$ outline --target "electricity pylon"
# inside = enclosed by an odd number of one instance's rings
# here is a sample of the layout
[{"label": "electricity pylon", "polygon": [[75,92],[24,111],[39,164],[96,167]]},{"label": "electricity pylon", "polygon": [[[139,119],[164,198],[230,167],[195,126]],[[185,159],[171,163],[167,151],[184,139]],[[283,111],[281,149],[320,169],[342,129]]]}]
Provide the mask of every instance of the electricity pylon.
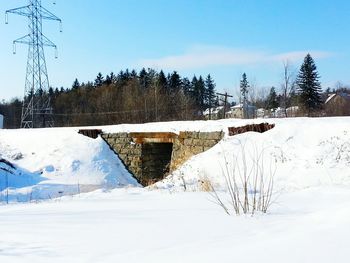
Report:
[{"label": "electricity pylon", "polygon": [[51,100],[49,92],[49,82],[45,58],[44,51],[44,46],[53,47],[55,50],[55,56],[57,59],[57,46],[44,35],[42,31],[42,20],[49,20],[58,21],[60,24],[60,32],[62,32],[62,20],[53,14],[41,5],[41,0],[28,0],[29,4],[25,6],[13,9],[7,10],[5,14],[5,23],[8,24],[8,14],[10,13],[28,17],[28,22],[29,33],[26,35],[18,39],[13,41],[13,52],[16,53],[16,44],[25,44],[29,46],[26,74],[25,87],[22,110],[21,121],[21,128],[30,128],[51,127],[54,125],[53,112],[51,105]]}]

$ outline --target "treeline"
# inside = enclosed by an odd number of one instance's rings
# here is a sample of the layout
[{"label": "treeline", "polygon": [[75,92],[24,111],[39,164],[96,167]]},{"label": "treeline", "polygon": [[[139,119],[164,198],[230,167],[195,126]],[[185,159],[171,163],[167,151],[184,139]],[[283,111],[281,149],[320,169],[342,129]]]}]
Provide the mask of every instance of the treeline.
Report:
[{"label": "treeline", "polygon": [[17,98],[10,101],[11,102],[6,102],[4,101],[0,102],[0,114],[1,114],[5,117],[4,122],[4,128],[14,129],[15,128],[19,128],[21,120],[21,118],[22,106],[23,102]]},{"label": "treeline", "polygon": [[[217,102],[214,79],[209,75],[204,78],[194,76],[190,81],[187,77],[182,77],[175,71],[166,75],[163,71],[158,72],[153,69],[143,69],[139,72],[126,70],[117,74],[111,73],[106,75],[98,74],[95,80],[81,84],[77,78],[71,88],[51,88],[47,91],[51,98],[51,104],[53,108],[55,126],[59,127],[66,126],[104,125],[126,123],[139,123],[159,121],[188,120],[202,119],[202,113],[206,108],[216,106]],[[5,128],[18,128],[20,124],[22,102],[17,99],[11,102],[0,104],[0,113],[5,115]]]},{"label": "treeline", "polygon": [[[282,113],[279,117],[291,117],[287,115],[288,108],[293,108],[298,112],[294,112],[292,117],[299,116],[331,116],[348,115],[350,102],[350,89],[338,83],[337,88],[332,90],[328,87],[324,92],[321,87],[320,78],[315,62],[309,53],[305,57],[297,75],[295,75],[293,70],[288,62],[284,63],[283,80],[279,91],[274,87],[259,94],[256,93],[256,88],[250,86],[245,73],[242,76],[240,83],[240,103],[246,106],[253,106],[257,109],[273,112],[278,109],[284,111],[284,116]],[[334,95],[340,95],[341,98],[338,98],[331,103],[325,103]]]}]

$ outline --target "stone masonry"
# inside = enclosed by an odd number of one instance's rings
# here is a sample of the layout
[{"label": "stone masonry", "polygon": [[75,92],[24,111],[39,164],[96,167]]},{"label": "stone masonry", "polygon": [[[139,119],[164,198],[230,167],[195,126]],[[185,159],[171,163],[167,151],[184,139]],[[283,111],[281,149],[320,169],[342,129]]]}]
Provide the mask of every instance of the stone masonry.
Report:
[{"label": "stone masonry", "polygon": [[148,185],[160,180],[170,172],[178,168],[194,155],[201,153],[209,149],[218,143],[224,137],[224,132],[191,132],[182,132],[178,135],[173,133],[125,133],[103,134],[101,136],[110,146],[123,162],[128,169],[141,184]]},{"label": "stone masonry", "polygon": [[185,131],[187,132],[180,132],[179,136],[175,141],[173,145],[172,159],[170,166],[170,171],[173,171],[179,167],[183,164],[189,159],[193,156],[208,150],[214,146],[223,138],[224,134],[223,132],[191,132]]},{"label": "stone masonry", "polygon": [[141,158],[142,152],[142,144],[134,143],[133,138],[127,133],[116,133],[112,134],[102,134],[101,136],[114,151],[119,157],[132,174],[138,179],[139,179],[142,174],[142,168],[141,170],[142,162]]}]

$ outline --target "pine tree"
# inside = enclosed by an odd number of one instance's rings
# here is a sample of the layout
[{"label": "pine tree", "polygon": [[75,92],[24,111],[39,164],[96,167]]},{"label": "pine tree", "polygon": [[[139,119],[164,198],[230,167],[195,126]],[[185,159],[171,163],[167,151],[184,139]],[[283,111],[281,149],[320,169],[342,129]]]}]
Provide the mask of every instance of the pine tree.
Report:
[{"label": "pine tree", "polygon": [[142,69],[139,74],[139,79],[141,87],[145,89],[149,86],[148,75],[147,70],[146,72],[145,68],[142,68]]},{"label": "pine tree", "polygon": [[133,69],[130,74],[130,78],[132,79],[136,79],[138,77],[137,73],[135,69]]},{"label": "pine tree", "polygon": [[243,73],[242,78],[242,79],[240,82],[241,100],[242,105],[243,103],[243,116],[244,118],[248,118],[248,94],[249,82],[248,84],[246,73]]},{"label": "pine tree", "polygon": [[195,101],[197,104],[197,99],[199,96],[199,91],[196,90],[198,80],[196,76],[195,75],[192,79],[191,84],[190,94],[191,96]]},{"label": "pine tree", "polygon": [[277,94],[274,86],[270,89],[270,93],[267,100],[267,108],[270,109],[276,109],[278,106]]},{"label": "pine tree", "polygon": [[94,85],[97,87],[102,86],[103,82],[104,82],[104,78],[101,72],[99,72],[95,80]]},{"label": "pine tree", "polygon": [[76,78],[73,83],[72,85],[72,89],[75,90],[79,88],[80,86],[80,84],[77,78]]},{"label": "pine tree", "polygon": [[106,76],[105,84],[109,85],[114,84],[117,82],[117,77],[113,74],[115,73],[111,72],[112,73]]},{"label": "pine tree", "polygon": [[205,81],[205,91],[206,99],[205,97],[206,106],[210,108],[211,108],[214,106],[215,106],[216,93],[215,90],[215,84],[209,73]]},{"label": "pine tree", "polygon": [[131,79],[131,72],[130,74],[128,67],[125,71],[124,75],[124,79],[127,81]]},{"label": "pine tree", "polygon": [[157,83],[158,87],[161,92],[165,92],[167,88],[168,84],[167,78],[166,77],[163,71],[161,70],[159,74],[158,75]]},{"label": "pine tree", "polygon": [[106,78],[103,83],[104,84],[108,86],[112,84],[112,80],[110,76],[111,75],[106,75]]},{"label": "pine tree", "polygon": [[55,94],[54,95],[54,90],[51,86],[48,91],[48,93],[50,97],[50,98],[54,98]]},{"label": "pine tree", "polygon": [[248,94],[249,82],[248,84],[246,73],[243,73],[242,77],[242,81],[241,79],[240,84],[241,98],[243,105],[246,101],[247,103],[247,98]]},{"label": "pine tree", "polygon": [[54,91],[54,96],[57,97],[58,97],[58,96],[60,93],[59,89],[56,87]]},{"label": "pine tree", "polygon": [[320,109],[322,104],[321,99],[321,86],[319,81],[319,77],[315,63],[310,54],[307,54],[301,67],[297,79],[298,90],[300,97],[300,102],[302,106],[308,113],[308,117],[312,113]]},{"label": "pine tree", "polygon": [[117,80],[117,78],[113,72],[111,72],[109,76],[112,84],[115,84]]},{"label": "pine tree", "polygon": [[190,96],[191,94],[191,83],[188,78],[187,79],[186,77],[182,79],[182,89],[183,91],[186,96]]},{"label": "pine tree", "polygon": [[205,83],[202,77],[203,76],[200,76],[197,82],[197,84],[195,88],[197,91],[197,102],[201,110],[204,111],[205,109]]},{"label": "pine tree", "polygon": [[117,83],[118,81],[120,85],[122,82],[124,82],[124,78],[123,80],[124,76],[124,72],[122,69],[117,76]]},{"label": "pine tree", "polygon": [[171,74],[169,81],[169,87],[171,94],[177,94],[181,87],[181,78],[179,74],[175,71]]}]

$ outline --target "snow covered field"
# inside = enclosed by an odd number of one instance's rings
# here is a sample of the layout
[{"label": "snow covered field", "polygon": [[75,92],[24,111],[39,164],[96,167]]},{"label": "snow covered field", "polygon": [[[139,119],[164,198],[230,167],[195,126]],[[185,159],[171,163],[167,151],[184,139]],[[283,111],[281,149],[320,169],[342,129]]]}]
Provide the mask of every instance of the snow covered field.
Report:
[{"label": "snow covered field", "polygon": [[350,189],[343,187],[319,187],[282,195],[268,215],[232,217],[225,215],[221,209],[211,203],[207,193],[172,193],[159,191],[133,190],[115,190],[109,193],[98,192],[77,197],[34,204],[27,204],[4,206],[0,208],[0,262],[151,262],[275,262],[347,262],[350,255],[348,244],[350,232]]},{"label": "snow covered field", "polygon": [[[276,123],[275,128],[263,134],[251,132],[232,137],[227,136],[217,145],[208,151],[194,157],[167,178],[149,189],[142,189],[125,169],[119,160],[101,139],[94,140],[77,134],[77,128],[46,129],[40,130],[0,130],[0,157],[12,163],[15,168],[0,162],[0,185],[2,205],[0,205],[0,262],[237,262],[346,262],[350,254],[347,244],[350,231],[350,118],[296,118],[291,119],[202,121],[197,122],[155,123],[140,125],[122,125],[101,127],[105,132],[140,131],[166,131],[177,132],[186,130],[205,131],[227,130],[227,127],[263,122]],[[231,170],[243,151],[248,158],[259,152],[267,168],[274,166],[274,194],[277,198],[268,213],[251,216],[227,216],[221,208],[213,203],[212,197],[208,193],[200,192],[199,180],[208,179],[219,189],[224,189],[223,168]],[[5,205],[6,183],[10,186],[9,193],[11,205]],[[90,193],[72,194],[96,189],[100,189]],[[248,160],[247,165],[252,164],[255,160]],[[184,193],[184,181],[188,189]],[[3,181],[7,173],[8,182]],[[3,169],[12,171],[11,175]]]}]

